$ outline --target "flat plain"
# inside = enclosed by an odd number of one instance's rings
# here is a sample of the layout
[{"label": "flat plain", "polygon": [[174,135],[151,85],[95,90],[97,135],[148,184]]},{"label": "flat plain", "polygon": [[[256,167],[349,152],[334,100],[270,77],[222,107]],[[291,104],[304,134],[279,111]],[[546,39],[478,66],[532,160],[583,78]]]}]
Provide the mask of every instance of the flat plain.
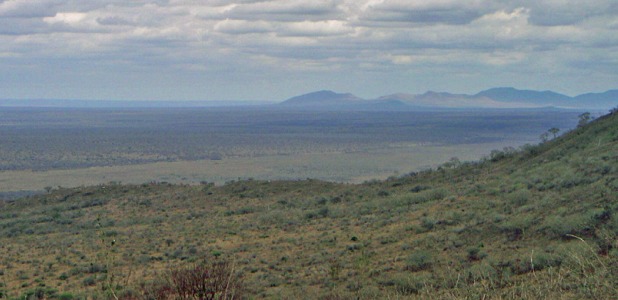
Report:
[{"label": "flat plain", "polygon": [[238,179],[287,180],[311,178],[330,181],[358,183],[433,167],[455,157],[465,161],[478,159],[489,154],[491,150],[539,142],[539,135],[553,126],[565,131],[576,125],[579,112],[564,110],[512,111],[503,110],[487,111],[307,111],[283,109],[275,107],[252,108],[76,109],[42,108],[0,108],[0,195],[7,198],[51,187],[73,187],[115,182],[138,184],[148,182],[196,183],[209,182],[220,184]]}]

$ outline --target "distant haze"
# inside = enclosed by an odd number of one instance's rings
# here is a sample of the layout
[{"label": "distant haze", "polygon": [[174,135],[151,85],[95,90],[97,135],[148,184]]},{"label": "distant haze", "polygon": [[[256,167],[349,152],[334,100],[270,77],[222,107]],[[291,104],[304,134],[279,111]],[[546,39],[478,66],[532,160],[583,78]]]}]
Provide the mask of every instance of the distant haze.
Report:
[{"label": "distant haze", "polygon": [[45,107],[68,108],[158,108],[181,107],[189,108],[204,107],[232,107],[266,109],[361,110],[369,111],[374,110],[387,111],[435,109],[542,109],[551,108],[608,110],[618,106],[618,90],[611,90],[601,93],[587,93],[573,97],[550,91],[521,90],[509,87],[501,87],[482,91],[472,95],[430,91],[420,94],[395,93],[371,99],[363,99],[351,93],[339,93],[328,90],[322,90],[292,97],[283,101],[264,102],[254,101],[134,101],[88,100],[28,99],[0,100],[0,107]]},{"label": "distant haze", "polygon": [[494,87],[509,86],[533,90],[551,90],[571,97],[590,92],[599,93],[616,88],[618,64],[618,3],[614,0],[569,1],[489,0],[468,1],[450,0],[433,1],[371,0],[161,1],[63,0],[0,0],[0,99],[45,99],[190,101],[275,101],[322,89],[351,92],[363,99],[376,99],[387,93],[421,94],[427,91],[446,91],[456,94],[471,94]]}]

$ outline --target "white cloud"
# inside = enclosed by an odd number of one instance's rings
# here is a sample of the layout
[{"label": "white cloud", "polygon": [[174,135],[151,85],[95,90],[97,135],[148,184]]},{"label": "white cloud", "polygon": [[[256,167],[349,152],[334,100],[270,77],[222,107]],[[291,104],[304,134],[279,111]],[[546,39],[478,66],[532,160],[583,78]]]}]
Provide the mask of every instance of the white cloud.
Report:
[{"label": "white cloud", "polygon": [[235,20],[226,19],[216,23],[214,26],[215,31],[224,33],[229,34],[242,34],[261,33],[265,33],[273,31],[275,29],[271,23],[264,21],[257,21]]},{"label": "white cloud", "polygon": [[69,61],[83,57],[104,61],[128,69],[147,65],[154,69],[159,65],[162,71],[171,66],[205,74],[213,70],[246,68],[284,74],[295,71],[318,72],[375,72],[405,74],[425,69],[418,66],[433,66],[453,73],[482,72],[483,68],[501,68],[533,70],[538,66],[548,66],[565,72],[586,63],[592,68],[608,69],[593,62],[601,61],[615,64],[618,45],[618,2],[611,0],[576,1],[572,0],[519,0],[511,1],[489,0],[260,0],[233,1],[215,0],[196,1],[186,0],[149,1],[99,0],[0,0],[0,53],[4,53],[0,65],[26,63],[24,56],[40,62],[48,58],[61,58]]},{"label": "white cloud", "polygon": [[330,20],[328,21],[312,21],[294,22],[286,24],[280,34],[284,36],[315,36],[319,37],[343,35],[349,34],[354,32],[354,29],[350,27],[344,22],[336,20]]},{"label": "white cloud", "polygon": [[43,20],[46,22],[51,24],[62,23],[70,25],[74,25],[79,23],[83,21],[87,16],[88,15],[84,13],[74,12],[66,12],[64,13],[56,13],[55,16],[51,17],[45,17]]}]

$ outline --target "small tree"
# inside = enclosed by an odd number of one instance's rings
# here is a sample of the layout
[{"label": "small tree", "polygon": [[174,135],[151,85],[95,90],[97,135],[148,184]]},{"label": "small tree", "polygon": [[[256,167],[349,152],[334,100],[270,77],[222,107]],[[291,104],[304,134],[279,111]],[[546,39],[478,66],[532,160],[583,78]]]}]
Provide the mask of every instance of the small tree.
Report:
[{"label": "small tree", "polygon": [[547,131],[552,134],[553,134],[553,135],[554,140],[557,136],[557,133],[561,130],[558,128],[554,127],[552,128],[551,128]]},{"label": "small tree", "polygon": [[461,165],[461,162],[458,157],[452,157],[448,162],[444,163],[443,167],[444,166],[446,168],[455,168]]},{"label": "small tree", "polygon": [[192,266],[170,270],[164,280],[155,282],[153,284],[142,287],[147,298],[160,300],[173,299],[198,299],[202,300],[219,299],[238,299],[242,298],[243,284],[242,277],[235,270],[233,265],[226,261],[216,261],[210,263],[203,261]]},{"label": "small tree", "polygon": [[579,118],[578,127],[582,127],[589,123],[592,118],[590,113],[588,112],[584,112],[586,113],[583,113],[578,116]]},{"label": "small tree", "polygon": [[548,141],[549,137],[549,133],[547,132],[543,132],[540,136],[541,142],[544,143]]}]

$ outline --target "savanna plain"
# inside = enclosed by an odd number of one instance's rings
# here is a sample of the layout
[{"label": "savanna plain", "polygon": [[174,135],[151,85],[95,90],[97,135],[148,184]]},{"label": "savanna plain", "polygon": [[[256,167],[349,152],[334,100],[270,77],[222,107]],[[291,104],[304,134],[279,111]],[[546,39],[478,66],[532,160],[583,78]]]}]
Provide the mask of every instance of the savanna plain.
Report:
[{"label": "savanna plain", "polygon": [[618,114],[615,109],[591,120],[582,116],[582,111],[554,110],[413,111],[393,112],[365,111],[306,111],[274,109],[83,109],[1,108],[0,113],[0,243],[0,299],[407,299],[613,299],[617,297],[618,267]]}]

